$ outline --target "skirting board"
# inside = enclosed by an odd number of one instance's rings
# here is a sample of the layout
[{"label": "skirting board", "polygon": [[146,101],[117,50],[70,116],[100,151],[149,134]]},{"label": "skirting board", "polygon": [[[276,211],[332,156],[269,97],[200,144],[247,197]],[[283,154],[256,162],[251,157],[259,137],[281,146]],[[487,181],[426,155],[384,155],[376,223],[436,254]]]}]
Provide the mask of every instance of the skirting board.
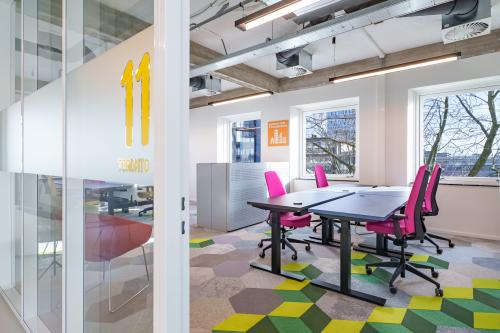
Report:
[{"label": "skirting board", "polygon": [[18,321],[20,325],[27,333],[31,332],[31,331],[26,324],[22,319],[18,313],[14,308],[10,301],[6,295],[2,288],[0,288],[0,295],[10,309],[11,311]]},{"label": "skirting board", "polygon": [[464,232],[460,231],[451,231],[447,229],[431,228],[427,230],[432,233],[438,233],[447,234],[453,236],[459,236],[463,237],[476,238],[490,240],[500,240],[500,235],[489,235],[477,233]]}]

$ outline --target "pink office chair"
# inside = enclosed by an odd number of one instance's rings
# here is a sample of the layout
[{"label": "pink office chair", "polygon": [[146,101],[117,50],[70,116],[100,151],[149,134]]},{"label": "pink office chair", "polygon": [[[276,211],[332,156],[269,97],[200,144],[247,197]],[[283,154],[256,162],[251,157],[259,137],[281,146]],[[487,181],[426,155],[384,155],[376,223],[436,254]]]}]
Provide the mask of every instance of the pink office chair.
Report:
[{"label": "pink office chair", "polygon": [[[319,164],[318,164],[314,166],[314,172],[316,183],[317,188],[321,188],[328,187],[329,185],[325,170],[324,169],[323,165]],[[317,232],[317,230],[322,224],[321,220],[315,220],[311,222],[321,222],[316,224],[313,228],[313,232]],[[332,225],[339,230],[340,230],[340,226],[336,223]]]},{"label": "pink office chair", "polygon": [[[438,187],[442,169],[440,165],[436,163],[433,169],[427,189],[425,193],[424,200],[422,208],[423,216],[437,216],[439,212],[439,208],[437,204],[436,195]],[[436,247],[436,252],[441,255],[442,250],[439,246],[433,239],[437,239],[447,241],[450,248],[454,248],[454,244],[451,239],[430,233],[428,233],[425,224],[425,219],[423,218],[422,220],[424,232],[424,239],[419,241],[422,243],[426,240],[428,241]]]},{"label": "pink office chair", "polygon": [[[292,243],[306,244],[305,251],[310,251],[311,247],[308,241],[289,238],[285,237],[287,231],[310,226],[311,216],[310,214],[299,216],[294,215],[291,211],[286,213],[282,213],[280,217],[281,231],[281,241],[282,249],[289,248],[293,251],[292,260],[297,260],[297,251]],[[281,196],[286,194],[286,191],[278,175],[275,171],[269,171],[264,173],[270,198]],[[260,257],[265,258],[265,251],[271,247],[271,244],[270,244],[264,248],[260,254]],[[271,241],[271,237],[260,241],[258,245],[261,249],[263,246],[263,242],[267,241]]]},{"label": "pink office chair", "polygon": [[404,211],[404,215],[395,214],[387,220],[383,222],[367,222],[366,229],[373,232],[384,235],[389,239],[393,241],[394,245],[401,247],[400,260],[395,262],[395,261],[366,264],[366,271],[368,275],[372,273],[372,267],[396,268],[389,282],[390,292],[395,294],[397,291],[393,284],[396,278],[400,275],[404,278],[406,270],[432,283],[436,286],[435,292],[436,296],[442,296],[443,293],[438,282],[421,272],[419,269],[427,269],[431,270],[432,278],[438,278],[438,272],[432,267],[427,265],[407,262],[404,249],[407,247],[407,239],[423,239],[424,235],[421,213],[424,195],[429,175],[425,165],[419,168],[417,175]]},{"label": "pink office chair", "polygon": [[323,166],[324,165],[318,164],[316,166],[315,164],[314,171],[317,188],[319,188],[328,187],[329,185],[327,178],[326,173]]}]

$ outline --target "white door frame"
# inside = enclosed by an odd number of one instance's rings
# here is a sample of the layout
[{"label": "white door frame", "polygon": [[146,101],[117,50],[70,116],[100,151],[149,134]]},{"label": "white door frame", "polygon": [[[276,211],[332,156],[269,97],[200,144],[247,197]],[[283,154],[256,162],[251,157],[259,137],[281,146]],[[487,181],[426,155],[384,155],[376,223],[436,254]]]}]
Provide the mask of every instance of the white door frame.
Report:
[{"label": "white door frame", "polygon": [[188,244],[189,232],[188,164],[189,134],[189,1],[169,0],[155,0],[153,80],[153,109],[155,122],[154,126],[155,192],[155,222],[154,235],[155,239],[154,258],[155,263],[154,278],[155,283],[154,300],[154,333],[177,332],[175,333],[189,333],[189,249]]}]

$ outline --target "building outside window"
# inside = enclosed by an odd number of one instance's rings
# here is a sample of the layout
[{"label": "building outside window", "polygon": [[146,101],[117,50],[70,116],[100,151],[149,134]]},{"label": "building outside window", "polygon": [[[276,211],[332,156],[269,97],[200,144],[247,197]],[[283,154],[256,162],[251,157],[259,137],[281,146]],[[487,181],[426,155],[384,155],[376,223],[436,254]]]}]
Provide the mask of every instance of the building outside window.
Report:
[{"label": "building outside window", "polygon": [[232,122],[231,126],[232,158],[232,162],[255,163],[261,161],[261,120],[248,120],[246,121],[240,121]]},{"label": "building outside window", "polygon": [[421,118],[421,160],[428,164],[440,163],[443,168],[442,176],[449,179],[471,179],[487,181],[500,176],[500,91],[499,86],[487,89],[477,89],[437,95],[426,95],[420,97]]},{"label": "building outside window", "polygon": [[357,160],[356,155],[357,139],[356,130],[358,105],[349,105],[351,106],[340,107],[317,111],[308,111],[303,113],[302,124],[303,129],[302,148],[302,176],[308,178],[312,176],[314,172],[314,166],[317,164],[322,164],[327,174],[331,176],[337,176],[352,177],[356,174],[357,168]]}]

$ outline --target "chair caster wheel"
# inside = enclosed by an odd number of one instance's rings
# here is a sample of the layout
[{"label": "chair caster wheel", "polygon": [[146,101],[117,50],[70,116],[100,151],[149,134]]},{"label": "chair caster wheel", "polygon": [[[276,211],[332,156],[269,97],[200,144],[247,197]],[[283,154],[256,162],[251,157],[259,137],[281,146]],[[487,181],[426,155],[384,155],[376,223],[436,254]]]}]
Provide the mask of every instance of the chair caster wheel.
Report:
[{"label": "chair caster wheel", "polygon": [[389,289],[392,294],[396,294],[397,293],[397,289],[395,287],[391,286]]},{"label": "chair caster wheel", "polygon": [[439,272],[435,271],[432,271],[431,274],[433,278],[438,278],[439,276]]},{"label": "chair caster wheel", "polygon": [[438,249],[436,250],[437,254],[442,254],[443,250],[442,249]]},{"label": "chair caster wheel", "polygon": [[259,255],[259,257],[264,258],[265,258],[265,253],[263,252],[262,251]]},{"label": "chair caster wheel", "polygon": [[263,247],[263,243],[261,240],[258,244],[258,247],[261,248]]},{"label": "chair caster wheel", "polygon": [[306,245],[305,249],[306,251],[310,251],[311,250],[311,246],[310,245]]},{"label": "chair caster wheel", "polygon": [[449,243],[449,247],[452,248],[456,247],[455,246],[455,244],[453,243]]},{"label": "chair caster wheel", "polygon": [[443,297],[443,290],[439,288],[436,288],[435,291],[435,295],[438,297]]},{"label": "chair caster wheel", "polygon": [[366,273],[369,275],[371,275],[373,271],[372,270],[370,267],[366,267]]},{"label": "chair caster wheel", "polygon": [[291,257],[292,260],[296,261],[298,258],[296,254],[293,254]]}]

